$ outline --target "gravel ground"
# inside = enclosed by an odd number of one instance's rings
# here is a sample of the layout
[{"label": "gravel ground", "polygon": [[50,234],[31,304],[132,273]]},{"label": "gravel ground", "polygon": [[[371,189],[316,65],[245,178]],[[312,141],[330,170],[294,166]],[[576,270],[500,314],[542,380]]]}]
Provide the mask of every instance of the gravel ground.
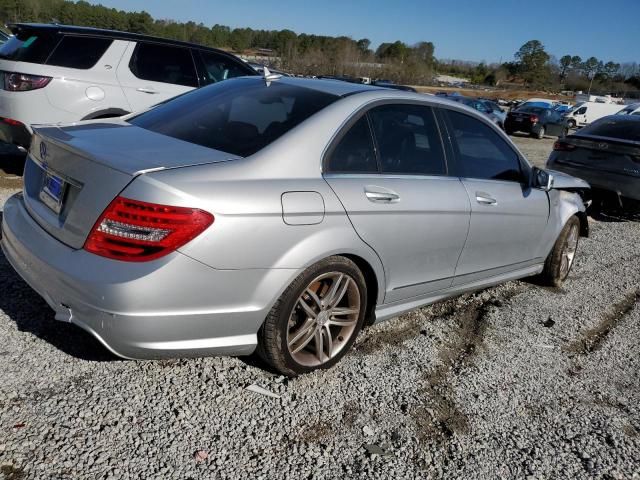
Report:
[{"label": "gravel ground", "polygon": [[[362,332],[353,352],[333,369],[290,380],[263,370],[251,357],[135,362],[114,359],[93,339],[75,327],[55,321],[46,304],[24,284],[0,255],[0,479],[61,478],[199,478],[565,478],[640,479],[640,268],[640,222],[592,221],[592,238],[582,240],[573,273],[562,289],[548,289],[531,282],[514,282],[424,308]],[[553,140],[515,139],[537,164],[544,163]],[[245,389],[255,383],[280,396],[274,399]],[[0,202],[4,201],[11,187],[0,186]]]}]

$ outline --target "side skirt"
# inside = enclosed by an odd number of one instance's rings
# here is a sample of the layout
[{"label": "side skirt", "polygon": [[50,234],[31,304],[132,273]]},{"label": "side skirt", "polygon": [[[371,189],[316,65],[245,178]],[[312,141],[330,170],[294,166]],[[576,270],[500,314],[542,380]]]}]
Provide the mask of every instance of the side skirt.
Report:
[{"label": "side skirt", "polygon": [[544,267],[544,263],[540,263],[517,270],[489,277],[476,281],[455,286],[410,299],[388,304],[383,304],[376,307],[374,323],[379,323],[420,307],[435,303],[443,300],[469,292],[486,288],[510,281],[534,275],[541,273]]}]

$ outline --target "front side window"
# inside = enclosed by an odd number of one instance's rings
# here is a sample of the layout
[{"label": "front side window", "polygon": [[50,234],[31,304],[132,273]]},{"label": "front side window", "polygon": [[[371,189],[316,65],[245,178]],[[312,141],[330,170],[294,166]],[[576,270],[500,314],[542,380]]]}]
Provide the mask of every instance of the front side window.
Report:
[{"label": "front side window", "polygon": [[587,107],[582,107],[577,110],[576,110],[575,114],[577,115],[581,115],[586,113],[587,109]]},{"label": "front side window", "polygon": [[446,175],[446,165],[442,144],[433,111],[430,107],[414,105],[404,104],[400,105],[384,105],[371,109],[369,114],[377,143],[379,152],[380,165],[382,173],[394,173],[424,175]]},{"label": "front side window", "polygon": [[244,157],[257,152],[339,98],[327,93],[277,82],[273,82],[268,86],[261,78],[238,78],[201,88],[168,101],[129,120],[133,124],[139,127],[195,144]]},{"label": "front side window", "polygon": [[198,83],[195,68],[190,50],[187,48],[142,42],[137,45],[130,62],[130,68],[133,74],[138,78],[145,80],[193,87],[197,87]]},{"label": "front side window", "polygon": [[373,141],[368,121],[366,115],[360,118],[347,132],[341,139],[330,155],[326,169],[328,173],[377,173],[378,170]]},{"label": "front side window", "polygon": [[93,67],[103,55],[112,43],[112,39],[78,36],[64,36],[47,61],[48,65],[81,69],[88,69]]},{"label": "front side window", "polygon": [[209,84],[240,76],[250,75],[256,72],[250,72],[250,67],[243,68],[236,62],[224,56],[214,52],[204,51],[198,51],[205,68],[204,75],[205,84]]},{"label": "front side window", "polygon": [[470,178],[494,180],[523,181],[520,162],[517,153],[490,127],[479,120],[459,112],[447,111],[453,131],[452,141],[457,152],[459,174],[463,177]]}]

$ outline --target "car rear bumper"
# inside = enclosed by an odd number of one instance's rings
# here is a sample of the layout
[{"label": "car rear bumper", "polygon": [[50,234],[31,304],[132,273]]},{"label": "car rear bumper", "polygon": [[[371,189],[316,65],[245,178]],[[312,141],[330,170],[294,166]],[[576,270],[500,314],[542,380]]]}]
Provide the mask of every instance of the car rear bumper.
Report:
[{"label": "car rear bumper", "polygon": [[593,190],[602,190],[615,193],[618,196],[640,201],[640,178],[635,176],[605,172],[601,170],[590,169],[586,166],[570,165],[566,163],[552,160],[547,163],[548,168],[560,171],[584,180],[588,182]]},{"label": "car rear bumper", "polygon": [[134,263],[114,261],[66,246],[44,231],[28,214],[20,193],[6,201],[2,224],[2,248],[7,259],[20,275],[55,310],[55,319],[73,323],[88,331],[113,353],[124,358],[144,359],[191,356],[251,354],[257,343],[257,332],[273,303],[298,272],[285,269],[217,270],[177,252],[152,262]]}]

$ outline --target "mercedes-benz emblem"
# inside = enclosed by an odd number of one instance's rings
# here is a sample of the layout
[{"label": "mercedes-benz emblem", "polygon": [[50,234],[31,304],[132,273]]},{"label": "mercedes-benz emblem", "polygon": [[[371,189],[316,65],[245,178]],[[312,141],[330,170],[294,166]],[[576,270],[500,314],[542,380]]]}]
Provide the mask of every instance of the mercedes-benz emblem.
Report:
[{"label": "mercedes-benz emblem", "polygon": [[598,146],[599,149],[604,150],[608,148],[608,144],[606,143],[599,143]]}]

